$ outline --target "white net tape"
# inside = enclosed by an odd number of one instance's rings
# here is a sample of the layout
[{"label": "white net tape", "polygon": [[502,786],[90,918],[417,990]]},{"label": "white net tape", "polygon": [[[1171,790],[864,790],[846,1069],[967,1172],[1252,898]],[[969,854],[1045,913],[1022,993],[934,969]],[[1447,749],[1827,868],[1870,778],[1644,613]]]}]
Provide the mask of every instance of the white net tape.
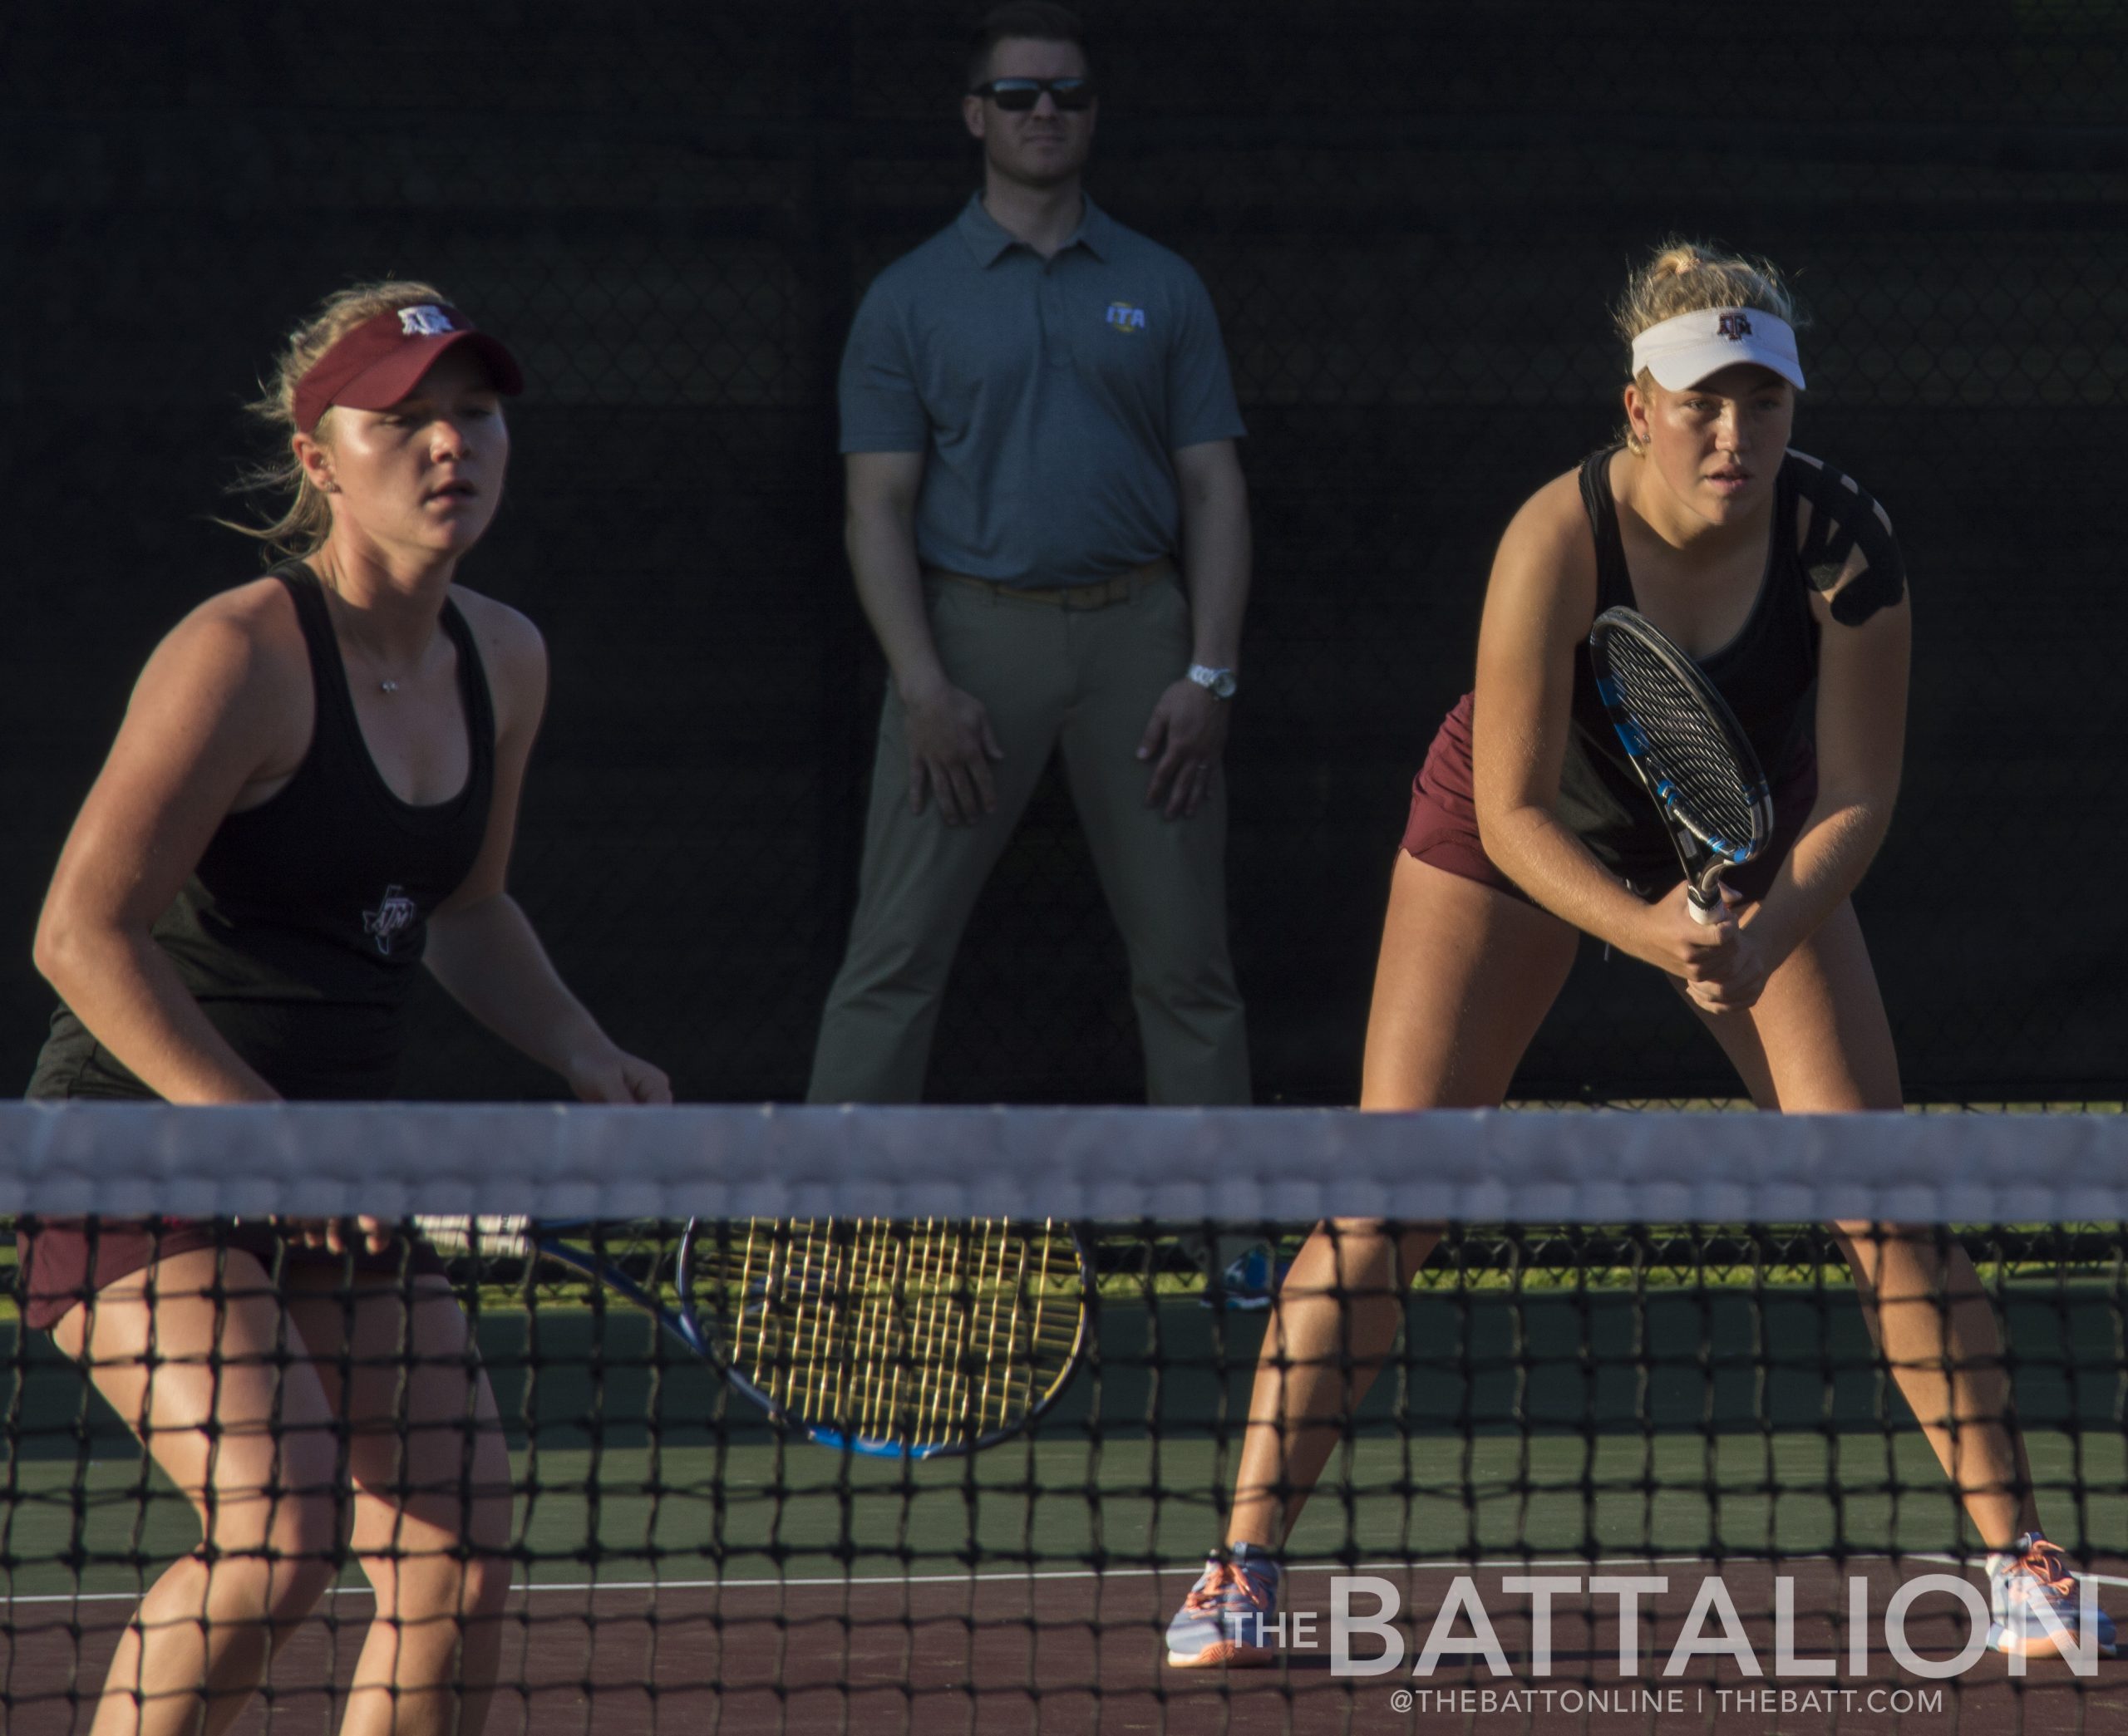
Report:
[{"label": "white net tape", "polygon": [[317,1104],[204,1109],[71,1103],[0,1104],[0,1212],[193,1216],[510,1214],[553,1219],[848,1216],[1299,1221],[1333,1215],[1483,1222],[2121,1222],[2128,1213],[2128,1116],[2100,1114],[1710,1115],[1686,1113],[1463,1112],[1384,1115],[1320,1109],[1081,1109],[697,1106],[653,1110],[553,1105]]}]

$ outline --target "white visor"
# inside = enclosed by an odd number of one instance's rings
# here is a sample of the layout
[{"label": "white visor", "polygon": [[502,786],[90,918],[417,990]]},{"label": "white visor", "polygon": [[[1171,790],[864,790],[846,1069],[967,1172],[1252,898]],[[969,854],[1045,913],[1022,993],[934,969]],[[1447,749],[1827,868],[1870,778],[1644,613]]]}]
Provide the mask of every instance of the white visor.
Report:
[{"label": "white visor", "polygon": [[1762,309],[1736,307],[1696,311],[1667,319],[1643,332],[1632,343],[1632,370],[1636,377],[1643,368],[1666,390],[1682,391],[1730,366],[1750,362],[1771,370],[1799,390],[1805,388],[1793,329],[1786,321]]}]

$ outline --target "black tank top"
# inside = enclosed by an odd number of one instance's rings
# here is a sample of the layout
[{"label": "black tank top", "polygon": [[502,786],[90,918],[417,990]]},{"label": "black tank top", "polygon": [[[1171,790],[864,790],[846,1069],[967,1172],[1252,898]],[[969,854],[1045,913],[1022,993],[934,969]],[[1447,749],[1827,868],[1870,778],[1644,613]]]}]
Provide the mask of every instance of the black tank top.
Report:
[{"label": "black tank top", "polygon": [[[1858,542],[1870,562],[1864,574],[1850,580],[1832,605],[1839,620],[1873,610],[1886,593],[1895,601],[1904,584],[1903,565],[1870,496],[1840,472],[1790,451],[1779,470],[1767,563],[1752,610],[1734,638],[1699,662],[1737,716],[1774,789],[1808,770],[1814,757],[1811,729],[1820,631],[1810,600],[1812,590],[1831,590]],[[1632,884],[1666,883],[1676,877],[1675,857],[1646,793],[1636,779],[1598,696],[1585,646],[1575,659],[1569,735],[1555,813],[1607,867]],[[1590,455],[1579,468],[1579,485],[1594,534],[1598,569],[1597,612],[1619,604],[1637,607],[1608,476],[1615,447]],[[1809,529],[1799,539],[1799,500],[1810,506]]]},{"label": "black tank top", "polygon": [[[179,897],[154,925],[153,934],[214,1026],[278,1090],[292,1098],[332,1099],[391,1095],[402,1041],[405,1006],[423,954],[428,916],[465,881],[485,838],[494,786],[495,723],[490,691],[473,635],[456,605],[446,599],[441,620],[457,652],[457,681],[471,749],[466,784],[442,804],[411,805],[392,794],[371,758],[360,730],[324,595],[318,578],[299,561],[273,570],[292,598],[304,635],[313,678],[314,717],[310,747],[291,780],[266,802],[224,818]],[[58,1009],[29,1091],[34,1096],[153,1097],[153,1093],[97,1043],[68,1007]]]}]

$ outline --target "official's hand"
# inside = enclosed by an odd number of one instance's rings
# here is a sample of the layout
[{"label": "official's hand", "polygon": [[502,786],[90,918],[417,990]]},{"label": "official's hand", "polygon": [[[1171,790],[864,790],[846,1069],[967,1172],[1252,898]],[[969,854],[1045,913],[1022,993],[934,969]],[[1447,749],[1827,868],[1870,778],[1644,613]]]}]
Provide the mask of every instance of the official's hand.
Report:
[{"label": "official's hand", "polygon": [[1148,806],[1164,806],[1165,817],[1173,819],[1195,814],[1209,794],[1219,766],[1228,732],[1229,706],[1186,677],[1172,683],[1156,702],[1137,750],[1138,759],[1153,762],[1145,798]]},{"label": "official's hand", "polygon": [[661,1069],[609,1043],[569,1060],[563,1075],[579,1099],[585,1103],[623,1104],[669,1104],[674,1100],[668,1078]]},{"label": "official's hand", "polygon": [[990,765],[1005,757],[982,703],[971,696],[948,684],[920,696],[904,694],[910,812],[920,816],[929,798],[936,798],[940,819],[948,825],[971,824],[995,809],[997,795]]}]

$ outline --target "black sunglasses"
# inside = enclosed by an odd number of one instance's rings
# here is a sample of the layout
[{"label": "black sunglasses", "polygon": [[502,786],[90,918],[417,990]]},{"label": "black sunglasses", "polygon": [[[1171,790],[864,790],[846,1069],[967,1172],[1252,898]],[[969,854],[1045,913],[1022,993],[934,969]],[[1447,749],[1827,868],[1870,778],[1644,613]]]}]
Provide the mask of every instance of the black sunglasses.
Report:
[{"label": "black sunglasses", "polygon": [[1009,77],[995,79],[972,89],[968,94],[988,98],[1005,111],[1027,111],[1034,109],[1044,92],[1049,93],[1057,110],[1066,111],[1083,111],[1091,106],[1096,96],[1091,80],[1084,76],[1052,79]]}]

